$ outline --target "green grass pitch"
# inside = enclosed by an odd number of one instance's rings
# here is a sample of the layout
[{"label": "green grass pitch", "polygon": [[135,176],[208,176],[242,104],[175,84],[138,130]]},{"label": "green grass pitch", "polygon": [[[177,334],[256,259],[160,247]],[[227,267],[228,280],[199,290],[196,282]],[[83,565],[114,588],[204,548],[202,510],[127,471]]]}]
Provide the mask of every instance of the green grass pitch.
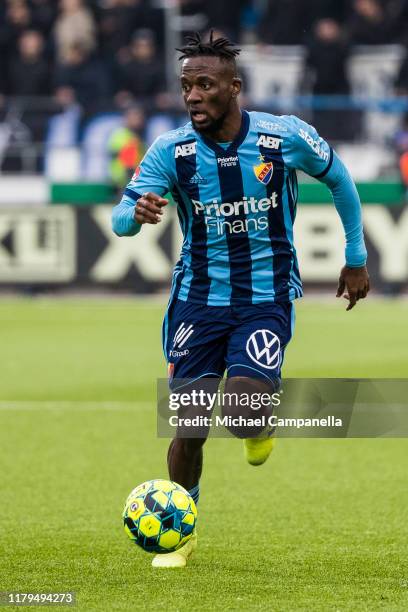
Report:
[{"label": "green grass pitch", "polygon": [[[205,465],[199,509],[199,550],[186,570],[160,571],[150,568],[150,558],[125,537],[121,522],[122,507],[129,490],[146,479],[166,476],[165,457],[168,441],[155,437],[155,379],[166,375],[160,342],[163,303],[126,300],[1,300],[0,305],[1,368],[0,407],[0,591],[76,591],[78,610],[182,610],[342,610],[406,610],[408,606],[407,440],[280,440],[271,458],[263,467],[253,468],[244,463],[241,441],[212,439],[205,449]],[[408,302],[369,299],[347,314],[344,301],[299,302],[295,336],[286,354],[285,376],[407,377],[408,371]]]}]

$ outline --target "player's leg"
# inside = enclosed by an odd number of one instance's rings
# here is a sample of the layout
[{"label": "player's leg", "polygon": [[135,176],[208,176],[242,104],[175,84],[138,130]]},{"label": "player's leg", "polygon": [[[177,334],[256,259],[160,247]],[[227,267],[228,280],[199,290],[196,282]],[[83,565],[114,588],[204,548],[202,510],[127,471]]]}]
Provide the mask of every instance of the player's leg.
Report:
[{"label": "player's leg", "polygon": [[[279,381],[273,381],[248,375],[239,375],[237,376],[228,376],[225,384],[222,411],[223,416],[228,418],[228,423],[227,427],[234,436],[240,438],[254,438],[260,435],[265,429],[265,425],[272,414],[273,408],[269,398],[279,387]],[[241,417],[246,421],[241,424],[238,417]],[[251,374],[250,370],[247,370],[247,374]],[[255,424],[248,424],[254,420]]]},{"label": "player's leg", "polygon": [[206,438],[174,438],[171,442],[168,450],[167,459],[168,470],[170,479],[180,484],[189,491],[196,503],[198,502],[199,488],[199,481],[201,476],[203,464],[203,448]]},{"label": "player's leg", "polygon": [[[169,365],[170,379],[170,387],[173,392],[182,389],[183,393],[198,391],[202,388],[216,390],[224,371],[226,344],[222,339],[227,337],[227,327],[224,309],[176,303],[165,323],[167,327],[163,335],[165,354]],[[208,428],[204,427],[190,431],[179,426],[175,437],[171,442],[168,450],[167,461],[170,479],[180,484],[187,489],[197,504],[199,496],[199,485],[203,464],[203,447],[208,434]],[[153,567],[169,568],[184,567],[197,545],[197,535],[195,532],[190,540],[180,549],[172,553],[155,556],[152,562]],[[181,415],[193,417],[197,412],[197,407],[192,405],[183,408]],[[200,405],[201,410],[206,408]],[[210,315],[208,309],[212,310]]]},{"label": "player's leg", "polygon": [[[170,480],[174,481],[182,485],[190,494],[197,505],[199,496],[199,481],[201,476],[203,463],[203,446],[206,440],[206,437],[198,438],[188,438],[176,437],[171,442],[168,450],[167,461]],[[188,560],[197,547],[197,534],[195,530],[191,537],[183,547],[173,553],[161,554],[155,556],[152,561],[152,566],[158,568],[174,568],[185,567]]]},{"label": "player's leg", "polygon": [[[227,355],[227,368],[228,373],[227,388],[236,392],[238,399],[231,409],[236,414],[242,414],[248,418],[248,407],[240,399],[243,395],[251,397],[250,417],[263,417],[266,424],[273,411],[272,394],[279,392],[281,371],[285,348],[292,337],[294,325],[294,307],[292,303],[285,304],[261,304],[248,307],[240,316],[242,323],[236,327],[229,340]],[[248,435],[243,431],[232,432],[244,438],[244,447],[247,460],[253,465],[259,465],[265,462],[273,449],[275,442],[271,425],[261,426],[257,429],[247,429]],[[267,400],[268,394],[272,400],[268,403],[258,399]],[[265,404],[259,409],[259,403]]]},{"label": "player's leg", "polygon": [[[259,378],[240,376],[232,376],[227,379],[225,387],[225,396],[235,398],[223,407],[223,415],[231,418],[231,422],[239,416],[245,418],[246,424],[231,425],[228,428],[233,435],[244,439],[244,450],[247,461],[252,465],[260,465],[265,462],[271,453],[275,445],[274,428],[268,425],[269,418],[273,413],[273,407],[270,397],[278,389],[280,381],[270,382]],[[254,425],[248,425],[248,421],[255,420],[261,423]]]},{"label": "player's leg", "polygon": [[[203,452],[202,448],[205,442],[205,438],[186,439],[180,438],[174,438],[171,442],[168,451],[167,460],[169,475],[170,479],[180,484],[189,491],[196,504],[198,503],[199,493],[199,480],[201,475],[203,462]],[[174,568],[185,567],[188,560],[197,547],[197,534],[195,530],[192,536],[185,545],[178,550],[172,553],[156,555],[153,559],[152,566],[158,568]]]}]

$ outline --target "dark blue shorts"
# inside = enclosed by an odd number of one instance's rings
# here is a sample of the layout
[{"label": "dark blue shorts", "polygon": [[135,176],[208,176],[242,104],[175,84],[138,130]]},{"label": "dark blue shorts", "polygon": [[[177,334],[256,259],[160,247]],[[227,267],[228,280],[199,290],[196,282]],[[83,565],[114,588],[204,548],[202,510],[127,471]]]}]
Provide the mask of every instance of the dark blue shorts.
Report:
[{"label": "dark blue shorts", "polygon": [[227,377],[239,376],[273,380],[280,378],[285,348],[292,337],[295,317],[293,303],[268,303],[252,305],[218,307],[193,304],[177,300],[170,303],[163,325],[163,347],[165,356],[168,363],[169,379],[195,379],[203,377],[222,377],[227,370]]}]

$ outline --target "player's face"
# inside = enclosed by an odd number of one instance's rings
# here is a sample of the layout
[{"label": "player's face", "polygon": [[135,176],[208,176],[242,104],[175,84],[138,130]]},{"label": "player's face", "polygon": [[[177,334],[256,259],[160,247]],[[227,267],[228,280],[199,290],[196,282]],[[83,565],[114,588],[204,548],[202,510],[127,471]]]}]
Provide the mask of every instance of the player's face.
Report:
[{"label": "player's face", "polygon": [[180,79],[184,101],[194,127],[197,131],[211,131],[217,129],[221,126],[231,107],[231,103],[239,93],[241,84],[240,79],[236,78],[232,66],[216,57],[191,57],[184,60]]}]

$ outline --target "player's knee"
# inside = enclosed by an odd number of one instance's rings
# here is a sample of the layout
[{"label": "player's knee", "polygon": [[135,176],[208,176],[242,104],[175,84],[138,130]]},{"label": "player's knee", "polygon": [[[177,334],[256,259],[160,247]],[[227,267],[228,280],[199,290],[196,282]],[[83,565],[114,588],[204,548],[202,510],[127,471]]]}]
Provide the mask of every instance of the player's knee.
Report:
[{"label": "player's knee", "polygon": [[272,413],[272,405],[270,397],[277,389],[280,383],[279,379],[272,381],[241,376],[235,376],[227,379],[224,392],[224,400],[222,406],[222,413],[224,417],[228,417],[226,421],[228,430],[235,436],[241,438],[254,437],[263,431],[268,419]]}]

